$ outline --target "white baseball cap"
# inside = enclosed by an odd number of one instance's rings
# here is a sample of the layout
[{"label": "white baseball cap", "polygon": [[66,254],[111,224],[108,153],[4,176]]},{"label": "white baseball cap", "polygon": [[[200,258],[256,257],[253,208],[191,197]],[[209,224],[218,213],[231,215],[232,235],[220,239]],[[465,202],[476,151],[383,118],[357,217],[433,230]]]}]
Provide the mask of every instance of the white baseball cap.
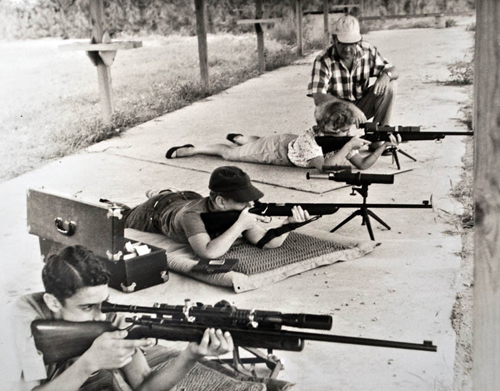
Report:
[{"label": "white baseball cap", "polygon": [[337,35],[338,41],[342,43],[355,43],[361,41],[362,38],[360,32],[360,28],[358,20],[354,17],[350,15],[346,15],[337,20],[333,33]]}]

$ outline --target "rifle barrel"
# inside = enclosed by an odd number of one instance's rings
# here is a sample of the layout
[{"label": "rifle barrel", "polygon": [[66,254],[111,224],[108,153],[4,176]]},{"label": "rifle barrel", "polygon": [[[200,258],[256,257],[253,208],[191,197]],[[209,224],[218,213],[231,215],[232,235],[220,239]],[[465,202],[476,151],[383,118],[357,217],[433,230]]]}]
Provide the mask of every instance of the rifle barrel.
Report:
[{"label": "rifle barrel", "polygon": [[425,340],[422,344],[376,339],[372,339],[356,337],[333,335],[314,333],[290,332],[297,337],[306,340],[326,342],[331,342],[349,344],[394,348],[403,349],[428,351],[437,352],[437,346],[433,345],[432,341]]},{"label": "rifle barrel", "polygon": [[[421,344],[406,342],[343,336],[328,334],[301,332],[283,330],[277,331],[264,329],[248,330],[236,328],[227,328],[223,330],[231,333],[235,345],[244,347],[263,348],[268,348],[280,350],[299,351],[303,349],[305,340],[324,342],[340,343],[393,348],[414,350],[431,351],[437,351],[437,347],[430,341],[425,341]],[[205,328],[204,326],[188,324],[177,325],[169,321],[151,322],[147,320],[142,321],[138,320],[136,324],[147,326],[147,328],[139,327],[136,329],[138,333],[138,337],[142,336],[186,341],[193,340],[193,335],[199,334],[201,341],[201,336]],[[128,335],[134,335],[134,329],[133,328]],[[131,322],[134,319],[126,319]]]},{"label": "rifle barrel", "polygon": [[326,207],[323,205],[328,205],[328,207],[332,209],[349,208],[360,208],[364,206],[368,208],[381,208],[394,209],[405,208],[409,209],[428,208],[430,209],[434,207],[431,202],[427,200],[423,200],[421,204],[395,204],[373,203],[368,203],[364,205],[361,203],[341,203],[321,204],[317,204],[316,210],[311,203],[311,207],[307,207],[310,214],[316,214],[313,212],[318,212],[318,214],[325,214],[320,212]]},{"label": "rifle barrel", "polygon": [[430,210],[434,206],[428,201],[424,201],[420,204],[385,204],[381,203],[371,204],[369,203],[365,204],[349,203],[341,204],[343,203],[335,204],[342,208],[360,208],[364,206],[369,209],[375,208],[392,209],[398,209],[402,208],[407,209],[425,209],[429,208]]}]

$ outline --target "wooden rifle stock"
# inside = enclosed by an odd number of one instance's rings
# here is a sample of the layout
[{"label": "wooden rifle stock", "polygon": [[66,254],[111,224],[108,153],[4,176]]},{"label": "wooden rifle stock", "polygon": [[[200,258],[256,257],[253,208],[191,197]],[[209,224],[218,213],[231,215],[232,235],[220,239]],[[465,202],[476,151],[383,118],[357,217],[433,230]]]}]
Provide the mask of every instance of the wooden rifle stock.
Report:
[{"label": "wooden rifle stock", "polygon": [[[303,349],[305,340],[395,348],[436,352],[438,348],[429,341],[425,341],[421,344],[325,334],[289,331],[282,331],[236,328],[227,328],[223,330],[231,333],[235,346],[293,351],[299,351]],[[31,326],[37,349],[43,353],[45,364],[63,361],[83,354],[92,344],[95,339],[104,332],[116,330],[110,322],[76,322],[41,320],[34,320]],[[129,330],[128,339],[153,338],[180,341],[191,341],[200,342],[206,326],[189,323],[143,317],[141,318],[127,318],[126,320],[134,324]]]},{"label": "wooden rifle stock", "polygon": [[37,349],[43,353],[45,364],[49,364],[64,361],[70,358],[79,356],[89,349],[96,338],[105,332],[117,330],[110,322],[70,322],[66,321],[34,320],[31,325],[32,334],[34,338]]}]

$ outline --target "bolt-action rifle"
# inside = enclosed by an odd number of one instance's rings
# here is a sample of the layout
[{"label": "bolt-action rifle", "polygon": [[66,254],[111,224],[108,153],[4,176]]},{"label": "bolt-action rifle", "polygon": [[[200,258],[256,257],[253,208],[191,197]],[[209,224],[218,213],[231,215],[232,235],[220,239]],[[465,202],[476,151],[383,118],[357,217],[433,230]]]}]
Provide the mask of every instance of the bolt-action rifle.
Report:
[{"label": "bolt-action rifle", "polygon": [[[444,131],[421,131],[419,126],[397,126],[379,125],[372,122],[368,122],[361,125],[365,130],[365,134],[359,138],[373,142],[390,140],[389,135],[399,135],[402,141],[427,141],[432,140],[439,141],[448,136],[473,136],[474,132]],[[339,150],[353,138],[351,137],[319,136],[315,138],[318,145],[322,147],[323,153]]]},{"label": "bolt-action rifle", "polygon": [[[263,238],[263,243],[256,244],[261,247],[271,239],[284,233],[315,220],[321,216],[333,214],[341,208],[355,208],[359,209],[380,208],[432,208],[432,204],[430,200],[425,200],[418,204],[371,204],[366,202],[367,193],[367,189],[370,184],[394,184],[394,175],[361,173],[360,172],[352,173],[350,167],[340,166],[324,166],[323,171],[333,171],[326,174],[313,174],[307,173],[307,179],[327,179],[339,182],[344,182],[349,185],[357,186],[361,186],[363,199],[363,203],[264,203],[256,202],[254,207],[249,210],[252,213],[264,216],[292,216],[291,209],[296,205],[300,206],[311,215],[315,217],[303,223],[288,224],[268,231],[271,231],[268,237]],[[237,220],[241,212],[239,211],[224,211],[218,212],[201,213],[201,217],[205,225],[207,232],[212,236],[216,236],[224,232],[232,226]],[[373,233],[369,235],[374,240]]]},{"label": "bolt-action rifle", "polygon": [[[106,302],[102,303],[102,312],[119,312],[153,314],[125,318],[129,323],[127,339],[154,338],[175,341],[194,341],[199,343],[206,328],[218,328],[231,333],[235,346],[247,348],[260,348],[290,351],[302,351],[305,340],[374,346],[435,352],[438,348],[430,341],[425,341],[421,344],[325,334],[282,330],[282,326],[311,329],[330,330],[332,326],[332,317],[328,315],[321,315],[298,313],[283,313],[275,311],[250,310],[238,309],[224,301],[212,306],[199,303],[193,304],[187,299],[186,304],[174,306],[165,304],[157,304],[152,307],[114,304]],[[110,322],[73,322],[54,320],[36,320],[32,322],[31,327],[37,349],[42,352],[46,364],[60,362],[80,355],[89,349],[95,339],[103,333],[116,330]]]},{"label": "bolt-action rifle", "polygon": [[[334,204],[322,203],[264,203],[256,202],[254,206],[249,209],[249,212],[257,215],[271,217],[267,222],[271,221],[272,216],[292,216],[292,208],[295,206],[301,206],[303,210],[307,210],[311,216],[316,216],[302,223],[298,223],[288,224],[282,227],[270,230],[272,234],[259,246],[261,247],[270,240],[275,237],[304,225],[317,219],[323,215],[328,215],[336,213],[340,208]],[[221,234],[230,228],[238,220],[241,211],[228,211],[201,213],[201,217],[204,223],[208,234],[212,236],[216,236]]]}]

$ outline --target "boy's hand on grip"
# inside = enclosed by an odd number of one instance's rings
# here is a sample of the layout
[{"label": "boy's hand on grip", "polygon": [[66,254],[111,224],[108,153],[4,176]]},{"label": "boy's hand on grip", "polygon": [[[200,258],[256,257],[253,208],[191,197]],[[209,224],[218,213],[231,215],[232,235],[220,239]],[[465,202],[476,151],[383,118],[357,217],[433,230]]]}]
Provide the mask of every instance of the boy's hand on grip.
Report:
[{"label": "boy's hand on grip", "polygon": [[147,347],[152,346],[153,341],[144,339],[134,340],[124,340],[128,333],[126,330],[118,330],[104,333],[94,340],[92,346],[81,356],[87,363],[89,369],[92,373],[102,369],[115,369],[124,367],[131,362],[135,353],[137,348],[142,347]]},{"label": "boy's hand on grip", "polygon": [[188,346],[188,350],[193,356],[193,358],[198,359],[207,356],[219,356],[234,350],[234,346],[232,338],[229,332],[223,332],[219,329],[215,330],[214,328],[207,328],[204,333],[200,343],[191,342]]},{"label": "boy's hand on grip", "polygon": [[242,210],[238,218],[237,223],[241,224],[242,228],[242,232],[253,228],[256,226],[257,222],[267,222],[267,220],[266,216],[261,216],[253,213],[249,213],[250,207],[246,207],[246,208]]}]

